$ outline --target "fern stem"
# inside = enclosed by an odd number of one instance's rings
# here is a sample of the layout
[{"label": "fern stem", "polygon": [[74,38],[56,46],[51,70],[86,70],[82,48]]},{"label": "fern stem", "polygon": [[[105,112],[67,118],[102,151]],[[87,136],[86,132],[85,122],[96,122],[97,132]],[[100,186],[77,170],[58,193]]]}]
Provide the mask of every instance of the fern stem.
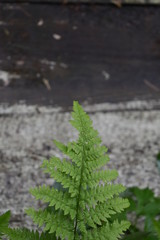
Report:
[{"label": "fern stem", "polygon": [[81,175],[80,180],[79,191],[77,199],[76,214],[75,220],[74,235],[74,240],[76,239],[77,225],[78,221],[79,207],[81,193],[82,179],[83,175],[84,161],[85,157],[85,153],[84,146],[83,147],[83,151],[82,160]]},{"label": "fern stem", "polygon": [[[84,163],[85,155],[85,148],[83,143],[83,146],[82,151],[83,149],[82,156],[82,160],[81,173],[80,178],[79,191],[77,199],[76,214],[75,220],[74,235],[74,240],[76,240],[76,236],[77,228],[78,221],[79,207],[81,192],[82,184],[83,178],[82,180],[83,176]],[[82,129],[83,129],[83,119],[81,119],[81,115],[78,109],[79,118],[81,123]],[[83,135],[85,134],[82,134],[83,139],[84,137]],[[83,130],[81,131],[83,132]]]}]

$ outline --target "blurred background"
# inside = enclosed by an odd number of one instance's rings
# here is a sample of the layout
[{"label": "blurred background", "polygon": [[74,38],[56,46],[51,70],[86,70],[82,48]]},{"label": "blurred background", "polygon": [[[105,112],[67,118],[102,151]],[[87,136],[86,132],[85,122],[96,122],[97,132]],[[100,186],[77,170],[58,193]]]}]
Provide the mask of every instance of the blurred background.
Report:
[{"label": "blurred background", "polygon": [[127,186],[149,187],[154,190],[155,194],[160,194],[160,177],[157,162],[157,155],[160,150],[160,0],[154,0],[68,0],[0,0],[0,212],[10,209],[12,210],[12,221],[14,226],[30,226],[30,221],[24,214],[24,209],[32,205],[33,200],[29,193],[29,187],[45,183],[52,185],[54,181],[44,175],[40,167],[43,159],[55,155],[61,156],[51,141],[55,138],[65,143],[74,139],[78,134],[70,127],[69,122],[73,100],[78,100],[91,117],[94,125],[99,132],[104,145],[108,146],[110,159],[109,167],[118,169],[119,175],[118,181]]}]

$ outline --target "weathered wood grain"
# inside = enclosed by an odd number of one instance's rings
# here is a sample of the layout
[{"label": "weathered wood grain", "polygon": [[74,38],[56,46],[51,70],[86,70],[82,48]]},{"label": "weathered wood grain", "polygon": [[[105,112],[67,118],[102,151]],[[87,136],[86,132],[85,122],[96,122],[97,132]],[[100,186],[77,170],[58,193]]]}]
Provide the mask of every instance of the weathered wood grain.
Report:
[{"label": "weathered wood grain", "polygon": [[1,2],[8,3],[59,3],[57,4],[66,3],[89,3],[104,4],[108,4],[113,3],[119,6],[122,4],[160,4],[160,0],[1,0]]},{"label": "weathered wood grain", "polygon": [[81,6],[67,5],[27,4],[0,4],[0,95],[0,102],[7,102],[12,104],[18,101],[24,101],[28,104],[46,104],[67,106],[72,104],[73,98],[91,103],[106,102],[116,102],[128,100],[136,98],[141,99],[156,99],[160,97],[160,8],[154,7],[143,7],[129,6],[119,9],[113,6]]}]

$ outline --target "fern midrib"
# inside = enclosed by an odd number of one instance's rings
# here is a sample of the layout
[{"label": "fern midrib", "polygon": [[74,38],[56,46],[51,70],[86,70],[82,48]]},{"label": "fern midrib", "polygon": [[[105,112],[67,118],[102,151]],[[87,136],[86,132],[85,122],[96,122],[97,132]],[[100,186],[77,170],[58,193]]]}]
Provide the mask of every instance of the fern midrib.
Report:
[{"label": "fern midrib", "polygon": [[84,147],[83,148],[83,153],[82,162],[81,173],[80,180],[79,191],[77,199],[76,215],[75,221],[76,220],[74,231],[74,240],[76,239],[77,225],[78,221],[79,207],[81,193],[82,187],[83,172],[84,162],[84,158],[85,154]]},{"label": "fern midrib", "polygon": [[[83,175],[84,165],[85,155],[86,157],[85,152],[85,147],[83,143],[83,146],[82,151],[83,149],[82,156],[82,163],[81,172],[80,179],[79,190],[77,199],[76,214],[75,220],[76,222],[75,221],[74,234],[74,240],[76,239],[77,225],[78,221],[79,207],[81,193],[82,187],[82,183]],[[81,118],[81,113],[80,115],[79,110],[78,112],[80,121],[81,122],[82,130],[83,132],[83,122]],[[82,138],[83,136],[85,134],[82,134]]]}]

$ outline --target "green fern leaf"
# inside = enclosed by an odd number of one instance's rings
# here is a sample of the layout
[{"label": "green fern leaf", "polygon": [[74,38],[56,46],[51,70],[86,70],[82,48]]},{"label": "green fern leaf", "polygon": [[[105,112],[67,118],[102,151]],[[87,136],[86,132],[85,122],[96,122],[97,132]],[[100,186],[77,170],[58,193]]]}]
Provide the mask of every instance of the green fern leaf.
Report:
[{"label": "green fern leaf", "polygon": [[72,220],[76,215],[76,203],[75,198],[71,198],[67,191],[66,192],[58,191],[57,189],[48,187],[46,186],[41,186],[43,187],[35,188],[30,190],[31,194],[38,200],[42,200],[45,203],[49,203],[49,206],[54,206],[56,210],[60,209],[64,211],[64,215],[70,214]]},{"label": "green fern leaf", "polygon": [[121,221],[121,223],[117,222],[119,221],[115,221],[111,224],[107,223],[103,226],[93,230],[89,230],[86,235],[84,235],[82,239],[85,240],[99,239],[104,240],[116,240],[120,238],[123,233],[124,232],[129,228],[130,224],[126,221]]},{"label": "green fern leaf", "polygon": [[116,170],[102,170],[102,167],[106,165],[109,160],[106,147],[101,145],[101,140],[97,131],[93,129],[91,120],[76,100],[73,106],[73,110],[71,124],[79,131],[79,137],[77,141],[70,142],[66,145],[57,141],[53,141],[58,148],[67,158],[62,160],[56,157],[52,157],[49,161],[45,160],[42,165],[44,171],[54,178],[55,184],[51,187],[42,186],[38,188],[31,189],[31,193],[36,199],[48,204],[46,209],[37,211],[31,208],[26,211],[28,215],[30,215],[35,223],[40,227],[44,226],[44,231],[55,235],[58,239],[79,240],[77,239],[90,240],[88,239],[95,240],[99,239],[103,240],[117,240],[130,225],[128,221],[112,221],[114,220],[110,217],[119,213],[129,206],[129,200],[120,198],[119,195],[126,189],[120,184],[113,184],[112,181],[116,179],[118,174]]},{"label": "green fern leaf", "polygon": [[40,234],[38,233],[40,232],[36,231],[37,232],[31,231],[25,228],[21,229],[13,229],[9,228],[6,232],[5,234],[8,238],[10,240],[56,240],[56,236],[54,234],[44,233]]},{"label": "green fern leaf", "polygon": [[7,229],[8,229],[9,222],[11,213],[12,212],[8,211],[4,213],[5,214],[0,215],[0,240],[6,230]]},{"label": "green fern leaf", "polygon": [[47,231],[50,233],[55,233],[56,237],[60,237],[60,239],[63,239],[68,238],[69,240],[73,239],[73,229],[74,221],[70,219],[61,212],[59,211],[51,212],[46,209],[37,211],[31,208],[27,210],[26,209],[26,213],[33,218],[33,220],[39,227],[43,227],[41,226],[45,225],[45,231]]}]

